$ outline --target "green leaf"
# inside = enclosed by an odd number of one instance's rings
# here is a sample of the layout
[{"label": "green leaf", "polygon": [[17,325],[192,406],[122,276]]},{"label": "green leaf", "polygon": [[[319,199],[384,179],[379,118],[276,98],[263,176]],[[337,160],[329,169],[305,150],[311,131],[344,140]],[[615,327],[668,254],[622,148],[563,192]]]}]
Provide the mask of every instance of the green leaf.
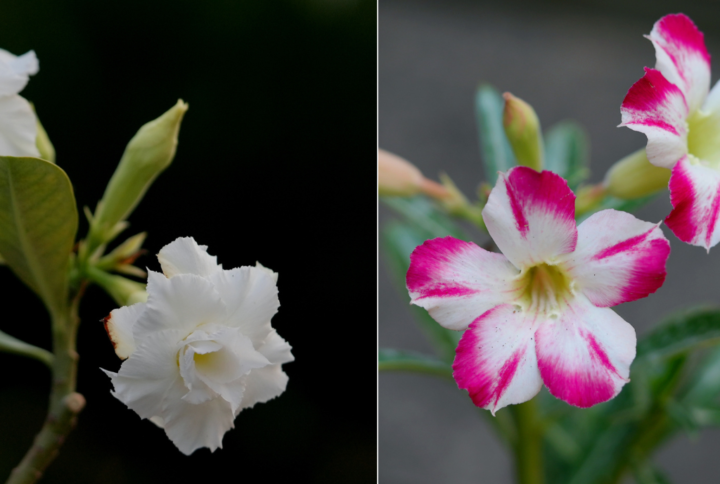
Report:
[{"label": "green leaf", "polygon": [[505,172],[518,164],[505,134],[503,124],[503,118],[504,100],[495,88],[487,84],[478,86],[475,97],[475,111],[478,128],[481,154],[484,164],[486,179],[490,185],[494,186],[498,176],[498,172]]},{"label": "green leaf", "polygon": [[437,208],[435,204],[423,196],[411,197],[413,198],[395,197],[383,197],[382,201],[396,212],[404,217],[404,219],[418,229],[423,232],[424,240],[451,235],[456,238],[467,240],[467,236],[447,215]]},{"label": "green leaf", "polygon": [[573,190],[589,176],[589,146],[588,137],[582,126],[573,121],[563,121],[549,129],[545,137],[545,169],[552,171],[566,179]]},{"label": "green leaf", "polygon": [[54,357],[53,354],[48,351],[38,347],[31,345],[0,331],[0,351],[1,351],[24,356],[36,359],[42,362],[52,369],[52,365]]},{"label": "green leaf", "polygon": [[651,362],[679,354],[700,346],[714,344],[720,341],[720,309],[706,309],[692,310],[672,316],[657,329],[639,341],[637,348],[637,360],[645,359]]},{"label": "green leaf", "polygon": [[[400,294],[407,294],[405,279],[410,264],[410,255],[415,248],[426,240],[426,235],[416,227],[396,221],[392,221],[385,226],[382,231],[382,247],[391,275]],[[455,354],[455,348],[461,334],[444,328],[434,321],[425,309],[412,305],[412,311],[419,326],[443,361],[451,362]],[[409,303],[409,295],[405,298]]]},{"label": "green leaf", "polygon": [[383,371],[406,371],[422,373],[445,377],[452,379],[452,368],[448,363],[438,360],[432,357],[413,352],[396,350],[394,349],[380,348],[378,354],[378,370]]},{"label": "green leaf", "polygon": [[633,464],[633,472],[636,484],[671,484],[671,482],[664,472],[663,472],[648,461],[646,460],[641,463]]},{"label": "green leaf", "polygon": [[0,250],[8,265],[23,282],[39,295],[52,315],[64,309],[67,300],[69,263],[78,223],[78,217],[71,183],[63,170],[54,164],[35,158],[0,157]]},{"label": "green leaf", "polygon": [[687,405],[702,406],[717,405],[720,395],[720,348],[716,348],[711,351],[695,369],[682,398],[682,402]]}]

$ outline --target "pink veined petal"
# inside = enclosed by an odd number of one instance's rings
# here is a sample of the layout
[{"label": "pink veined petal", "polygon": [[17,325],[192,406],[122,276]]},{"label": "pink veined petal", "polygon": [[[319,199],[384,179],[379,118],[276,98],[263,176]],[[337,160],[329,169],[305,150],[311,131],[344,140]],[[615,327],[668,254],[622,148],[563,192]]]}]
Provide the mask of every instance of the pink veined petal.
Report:
[{"label": "pink veined petal", "polygon": [[496,411],[508,405],[528,401],[540,391],[542,383],[538,370],[535,349],[534,333],[539,322],[536,315],[520,311],[514,305],[504,304],[491,309],[473,321],[460,340],[453,365],[453,375],[459,387],[468,391],[471,398],[476,406],[490,410],[494,415]]},{"label": "pink veined petal", "polygon": [[628,381],[630,366],[636,355],[636,337],[634,329],[611,309],[596,307],[580,293],[569,304],[559,317],[549,319],[542,324],[535,334],[538,366],[543,381],[552,395],[574,406],[586,408],[613,398]]},{"label": "pink veined petal", "polygon": [[720,241],[720,225],[717,220],[720,216],[720,172],[700,164],[693,164],[685,157],[673,168],[669,184],[671,201],[674,208],[665,220],[667,225],[679,239],[690,244],[705,247],[708,251]]},{"label": "pink veined petal", "polygon": [[668,168],[672,168],[681,157],[687,153],[687,130],[686,119],[688,115],[688,108],[683,94],[677,86],[669,82],[659,70],[645,68],[646,74],[631,87],[621,105],[622,125],[643,133],[648,137],[647,152],[648,160],[655,165]]},{"label": "pink veined petal", "polygon": [[657,224],[641,221],[629,213],[612,210],[603,210],[592,215],[578,227],[578,244],[575,252],[567,255],[563,267],[577,284],[577,288],[596,306],[608,307],[642,298],[654,292],[663,284],[666,274],[666,261],[670,252],[670,245]]},{"label": "pink veined petal", "polygon": [[690,113],[701,107],[708,93],[710,82],[710,56],[707,51],[704,40],[704,35],[686,15],[680,13],[665,16],[656,22],[651,33],[648,37],[653,43],[656,53],[656,68],[664,75],[666,79],[680,88],[684,94],[687,101]]},{"label": "pink veined petal", "polygon": [[489,232],[501,252],[520,270],[525,268],[554,258],[561,254],[572,252],[575,248],[577,236],[575,221],[575,196],[563,178],[549,171],[537,172],[531,168],[520,166],[500,175],[483,211],[483,216]]},{"label": "pink veined petal", "polygon": [[512,280],[520,273],[504,256],[487,251],[470,242],[465,242],[448,236],[429,240],[416,248],[410,256],[411,263],[406,278],[407,287],[411,297],[411,303],[427,309],[431,316],[444,327],[455,330],[463,330],[480,315],[490,309],[511,299],[509,294],[513,292]]}]

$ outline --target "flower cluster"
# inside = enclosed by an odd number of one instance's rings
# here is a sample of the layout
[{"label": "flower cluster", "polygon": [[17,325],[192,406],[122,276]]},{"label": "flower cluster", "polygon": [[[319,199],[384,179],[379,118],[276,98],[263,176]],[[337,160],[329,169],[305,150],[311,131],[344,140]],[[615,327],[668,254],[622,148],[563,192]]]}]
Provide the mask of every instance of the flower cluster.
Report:
[{"label": "flower cluster", "polygon": [[158,256],[164,275],[149,270],[146,302],[114,310],[105,320],[106,328],[118,356],[125,360],[118,373],[104,371],[111,377],[116,397],[143,418],[149,419],[164,429],[167,435],[183,453],[188,454],[201,447],[222,448],[222,437],[233,425],[233,421],[240,411],[278,396],[285,390],[288,378],[280,366],[293,360],[290,347],[271,326],[271,319],[278,309],[277,274],[260,265],[225,270],[193,238],[179,238],[162,249]]},{"label": "flower cluster", "polygon": [[628,380],[630,366],[636,353],[636,336],[633,328],[609,307],[648,296],[663,284],[670,245],[657,224],[642,221],[625,212],[606,210],[594,214],[577,227],[575,221],[575,196],[562,178],[549,171],[538,172],[526,167],[515,167],[499,177],[482,213],[489,232],[502,254],[489,252],[472,243],[449,237],[428,240],[412,252],[407,284],[412,303],[424,308],[445,328],[465,331],[457,349],[453,370],[459,387],[467,390],[475,404],[494,413],[502,407],[527,401],[537,394],[544,383],[553,395],[573,405],[588,407],[614,397]]},{"label": "flower cluster", "polygon": [[39,157],[40,154],[36,145],[37,130],[35,114],[28,101],[17,94],[24,89],[29,80],[29,76],[37,73],[39,69],[39,64],[34,51],[30,51],[20,56],[16,56],[0,48],[0,155],[20,157],[24,156]]}]

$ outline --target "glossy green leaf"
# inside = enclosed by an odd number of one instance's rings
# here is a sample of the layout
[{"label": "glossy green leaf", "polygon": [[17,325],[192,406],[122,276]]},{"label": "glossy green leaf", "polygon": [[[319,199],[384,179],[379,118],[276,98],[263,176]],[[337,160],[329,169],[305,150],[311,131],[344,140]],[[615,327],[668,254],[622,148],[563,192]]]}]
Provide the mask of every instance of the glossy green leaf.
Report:
[{"label": "glossy green leaf", "polygon": [[431,201],[423,196],[410,197],[412,198],[396,197],[382,197],[383,203],[402,216],[409,223],[415,227],[425,235],[423,240],[439,237],[444,237],[449,235],[467,241],[467,237],[461,229],[443,212]]},{"label": "glossy green leaf", "polygon": [[485,170],[486,180],[493,187],[498,177],[498,172],[505,172],[518,164],[505,134],[503,124],[503,118],[504,100],[495,88],[486,84],[478,86],[475,97],[475,111],[480,143],[480,148]]},{"label": "glossy green leaf", "polygon": [[78,223],[78,218],[72,186],[65,172],[57,166],[44,160],[31,158],[0,157],[0,250],[8,265],[22,281],[38,294],[52,315],[66,306],[69,263]]},{"label": "glossy green leaf", "polygon": [[687,405],[702,406],[716,405],[720,403],[720,348],[715,348],[705,357],[695,369],[681,401]]},{"label": "glossy green leaf", "polygon": [[697,347],[714,344],[720,342],[720,308],[690,310],[674,315],[667,319],[661,326],[638,342],[637,351],[637,360],[646,359],[651,361],[676,355]]},{"label": "glossy green leaf", "polygon": [[[414,249],[429,237],[416,227],[400,222],[394,221],[387,224],[382,231],[382,246],[384,255],[393,280],[400,294],[409,302],[409,297],[405,283],[405,279],[410,263],[410,255]],[[439,357],[444,361],[450,362],[454,359],[455,349],[461,333],[445,329],[432,319],[425,309],[413,305],[411,309],[420,328],[434,347]]]},{"label": "glossy green leaf", "polygon": [[422,373],[445,377],[452,379],[452,368],[449,364],[432,357],[409,351],[402,351],[393,349],[381,348],[378,353],[378,369],[381,371],[405,371]]},{"label": "glossy green leaf", "polygon": [[589,145],[587,133],[579,124],[573,121],[563,121],[550,128],[545,136],[545,169],[552,171],[566,179],[573,190],[589,176]]}]

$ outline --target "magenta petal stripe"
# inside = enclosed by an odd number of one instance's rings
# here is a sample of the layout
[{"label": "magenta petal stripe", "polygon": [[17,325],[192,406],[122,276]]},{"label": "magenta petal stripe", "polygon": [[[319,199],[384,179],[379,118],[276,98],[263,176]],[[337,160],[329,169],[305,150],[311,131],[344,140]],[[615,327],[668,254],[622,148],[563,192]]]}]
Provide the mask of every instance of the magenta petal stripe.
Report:
[{"label": "magenta petal stripe", "polygon": [[663,284],[666,276],[666,262],[670,252],[670,245],[658,225],[640,220],[625,212],[610,210],[605,210],[593,214],[578,227],[578,242],[576,251],[566,256],[562,266],[575,282],[578,290],[584,293],[593,304],[599,307],[608,307],[645,297],[654,292]]},{"label": "magenta petal stripe", "polygon": [[688,114],[688,108],[683,94],[677,86],[669,82],[658,70],[645,68],[646,74],[631,87],[623,101],[621,108],[622,120],[621,125],[643,133],[648,137],[647,152],[649,161],[655,165],[670,168],[687,152],[687,129],[685,120]]},{"label": "magenta petal stripe", "polygon": [[538,172],[526,167],[515,167],[500,176],[483,211],[483,216],[491,236],[505,256],[519,269],[553,258],[561,254],[571,252],[575,249],[577,234],[574,217],[575,211],[575,196],[563,178],[549,171]]},{"label": "magenta petal stripe", "polygon": [[687,158],[683,158],[673,169],[669,184],[671,201],[674,208],[665,220],[666,224],[680,240],[693,245],[704,247],[708,250],[720,241],[720,234],[718,223],[720,215],[720,172],[699,164],[692,164]]},{"label": "magenta petal stripe", "polygon": [[708,94],[710,83],[710,56],[707,51],[704,40],[704,35],[686,15],[682,14],[666,15],[655,23],[654,27],[649,37],[655,47],[657,60],[656,67],[670,82],[678,86],[685,95],[691,113],[700,107]]},{"label": "magenta petal stripe", "polygon": [[594,307],[584,296],[580,295],[571,301],[567,309],[559,317],[547,320],[536,332],[536,348],[538,360],[538,367],[543,380],[551,394],[575,406],[586,408],[613,398],[628,381],[630,365],[635,357],[636,337],[634,329],[611,309]]},{"label": "magenta petal stripe", "polygon": [[535,316],[519,311],[511,304],[505,304],[489,310],[474,321],[463,335],[459,343],[453,365],[453,374],[459,388],[467,390],[476,406],[490,410],[493,414],[498,410],[510,404],[521,403],[530,399],[538,393],[542,385],[537,366],[537,359],[535,351],[534,332],[539,322]]},{"label": "magenta petal stripe", "polygon": [[414,250],[410,258],[411,263],[405,280],[411,297],[411,303],[427,309],[433,318],[446,328],[457,330],[463,330],[474,320],[489,309],[510,299],[514,289],[512,283],[519,272],[503,255],[486,251],[473,243],[462,241],[451,237],[428,240]]}]

